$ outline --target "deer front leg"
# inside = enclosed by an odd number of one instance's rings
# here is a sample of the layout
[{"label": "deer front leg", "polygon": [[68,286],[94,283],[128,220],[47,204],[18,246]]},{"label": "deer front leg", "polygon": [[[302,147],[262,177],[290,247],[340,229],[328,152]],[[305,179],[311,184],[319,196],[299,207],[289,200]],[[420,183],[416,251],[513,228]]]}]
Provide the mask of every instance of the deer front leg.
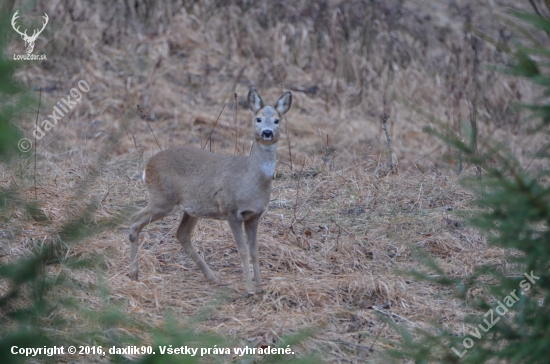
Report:
[{"label": "deer front leg", "polygon": [[148,206],[143,209],[131,217],[130,230],[129,238],[131,247],[130,270],[129,276],[131,280],[138,281],[138,257],[139,235],[144,226],[148,224],[153,219],[153,215],[150,210]]},{"label": "deer front leg", "polygon": [[184,211],[181,223],[177,231],[177,238],[180,243],[183,247],[185,251],[188,255],[197,265],[206,278],[213,283],[217,283],[219,282],[215,275],[202,258],[198,254],[192,244],[191,239],[191,234],[194,228],[198,221],[198,218],[191,216]]},{"label": "deer front leg", "polygon": [[262,287],[260,275],[259,260],[259,249],[257,241],[257,231],[259,223],[260,217],[244,222],[246,236],[248,241],[249,249],[253,267],[255,284],[255,293],[262,293]]},{"label": "deer front leg", "polygon": [[249,256],[249,251],[243,234],[242,223],[241,221],[235,218],[228,219],[228,222],[230,227],[237,244],[238,251],[240,255],[243,262],[244,277],[246,284],[246,289],[249,294],[254,294],[253,282],[250,275]]}]

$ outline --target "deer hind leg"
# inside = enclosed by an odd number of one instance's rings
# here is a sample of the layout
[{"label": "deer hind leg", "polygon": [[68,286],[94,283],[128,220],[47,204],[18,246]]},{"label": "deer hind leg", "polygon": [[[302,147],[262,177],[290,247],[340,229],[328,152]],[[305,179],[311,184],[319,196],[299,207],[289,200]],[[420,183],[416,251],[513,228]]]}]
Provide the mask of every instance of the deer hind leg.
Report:
[{"label": "deer hind leg", "polygon": [[255,284],[255,293],[262,293],[262,287],[260,275],[259,260],[259,256],[258,258],[259,251],[257,239],[257,234],[258,224],[260,219],[259,217],[248,221],[245,221],[244,225],[247,238],[248,242],[249,251],[253,267]]},{"label": "deer hind leg", "polygon": [[177,231],[177,238],[180,243],[188,256],[195,262],[201,271],[207,279],[214,283],[218,283],[218,280],[212,270],[208,266],[205,262],[198,254],[191,242],[191,236],[192,232],[198,221],[198,218],[192,216],[185,212],[184,211],[182,219]]},{"label": "deer hind leg", "polygon": [[143,228],[146,225],[170,214],[173,210],[173,206],[168,205],[161,205],[157,204],[153,205],[150,204],[136,213],[131,217],[129,240],[130,240],[131,246],[130,279],[137,281],[138,279],[138,266],[137,257],[139,238],[139,234]]},{"label": "deer hind leg", "polygon": [[239,219],[229,219],[228,222],[233,234],[237,244],[238,251],[240,255],[243,262],[244,277],[246,284],[246,289],[249,294],[254,294],[254,288],[250,273],[249,259],[249,250],[245,239],[243,234],[242,223]]}]

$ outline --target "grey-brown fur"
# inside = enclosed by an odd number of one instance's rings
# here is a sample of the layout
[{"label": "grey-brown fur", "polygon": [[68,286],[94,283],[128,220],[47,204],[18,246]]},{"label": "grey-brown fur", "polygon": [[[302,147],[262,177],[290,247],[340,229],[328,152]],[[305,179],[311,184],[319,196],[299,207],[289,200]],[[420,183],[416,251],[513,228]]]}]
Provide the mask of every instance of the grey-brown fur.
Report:
[{"label": "grey-brown fur", "polygon": [[[239,253],[242,258],[246,288],[249,293],[258,293],[262,292],[258,259],[257,231],[259,220],[267,208],[270,196],[272,179],[276,160],[276,144],[280,135],[278,120],[289,110],[292,100],[291,92],[284,93],[274,106],[264,106],[261,97],[255,89],[251,88],[248,95],[249,106],[253,112],[254,134],[255,139],[250,156],[224,156],[193,147],[175,147],[162,151],[151,158],[146,167],[144,177],[149,194],[149,202],[146,207],[132,216],[130,228],[131,256],[130,279],[138,280],[138,268],[137,257],[139,234],[142,228],[149,223],[182,210],[184,211],[176,236],[186,252],[210,281],[218,282],[217,278],[191,244],[191,233],[199,218],[227,220],[237,243]],[[255,284],[255,289],[250,275],[249,262],[251,256],[253,265]]]}]

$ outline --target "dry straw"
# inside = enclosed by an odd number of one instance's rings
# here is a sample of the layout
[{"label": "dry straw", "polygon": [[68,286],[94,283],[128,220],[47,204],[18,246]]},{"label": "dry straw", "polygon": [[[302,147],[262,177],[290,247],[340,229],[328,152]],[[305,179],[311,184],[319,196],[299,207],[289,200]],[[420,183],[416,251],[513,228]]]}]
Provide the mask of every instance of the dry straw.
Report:
[{"label": "dry straw", "polygon": [[[400,337],[379,319],[379,313],[408,328],[423,328],[430,319],[461,332],[465,308],[432,285],[415,281],[394,271],[423,268],[410,254],[411,245],[430,254],[447,273],[457,277],[470,273],[480,262],[506,266],[507,252],[487,246],[483,235],[465,225],[454,211],[472,212],[472,196],[457,184],[458,154],[421,131],[428,120],[391,98],[393,92],[455,127],[468,117],[471,91],[476,87],[478,134],[506,141],[523,164],[529,162],[542,136],[526,136],[524,127],[508,105],[519,99],[531,98],[535,93],[521,81],[478,67],[474,81],[472,71],[474,55],[484,62],[503,62],[504,56],[487,44],[474,54],[464,24],[466,20],[490,34],[498,34],[501,25],[490,19],[493,13],[504,14],[507,9],[474,1],[438,2],[319,1],[231,2],[174,2],[173,6],[138,1],[130,8],[122,1],[106,3],[78,1],[41,2],[32,12],[36,15],[47,12],[51,20],[36,47],[53,61],[27,65],[15,73],[18,80],[35,89],[42,88],[42,110],[48,110],[81,79],[86,79],[92,88],[53,134],[37,145],[36,189],[25,158],[14,170],[0,164],[0,186],[24,185],[24,197],[43,201],[42,210],[55,226],[39,225],[14,207],[0,229],[1,242],[17,231],[25,231],[0,251],[2,264],[26,255],[37,245],[56,239],[50,233],[87,199],[101,197],[95,220],[107,219],[130,205],[144,207],[146,190],[139,177],[149,156],[170,145],[210,146],[213,152],[233,155],[237,147],[246,154],[251,143],[250,118],[244,97],[250,86],[258,87],[265,99],[276,99],[282,88],[293,90],[294,102],[288,117],[288,141],[281,141],[270,209],[259,226],[260,261],[266,294],[248,297],[242,289],[242,264],[226,223],[201,220],[192,239],[200,254],[228,285],[229,297],[200,328],[235,337],[245,346],[275,343],[284,333],[314,326],[317,334],[304,345],[324,349],[331,362],[351,363],[374,359],[386,345],[386,340]],[[173,309],[183,321],[218,295],[220,288],[209,284],[174,238],[179,215],[149,225],[141,234],[139,283],[128,279],[129,249],[127,225],[105,232],[66,252],[71,256],[104,255],[112,299],[125,301],[127,311],[155,325],[162,322],[164,309]],[[75,188],[96,168],[99,155],[106,145],[115,145],[86,196],[75,202]],[[389,175],[387,143],[379,119],[385,108],[392,115],[387,124],[399,170]],[[71,278],[82,285],[96,282],[96,273],[90,270],[67,271]],[[21,112],[22,128],[32,130],[32,110]],[[98,298],[83,294],[77,298],[93,307],[99,307]],[[137,103],[148,113],[147,123],[138,116]],[[55,264],[49,267],[53,275],[69,268]],[[15,35],[9,51],[22,47]],[[465,165],[463,173],[474,174],[473,166]],[[468,292],[472,299],[480,292]]]}]

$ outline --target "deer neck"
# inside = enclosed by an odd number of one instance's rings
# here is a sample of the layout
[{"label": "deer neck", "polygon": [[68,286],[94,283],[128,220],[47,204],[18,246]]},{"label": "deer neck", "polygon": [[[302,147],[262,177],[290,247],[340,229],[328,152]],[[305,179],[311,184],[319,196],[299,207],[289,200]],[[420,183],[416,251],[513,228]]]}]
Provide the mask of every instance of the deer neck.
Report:
[{"label": "deer neck", "polygon": [[275,171],[276,157],[276,144],[266,145],[255,141],[253,145],[251,153],[249,157],[249,162],[252,167],[250,171],[259,177],[260,181],[265,181],[270,183],[273,177]]}]

